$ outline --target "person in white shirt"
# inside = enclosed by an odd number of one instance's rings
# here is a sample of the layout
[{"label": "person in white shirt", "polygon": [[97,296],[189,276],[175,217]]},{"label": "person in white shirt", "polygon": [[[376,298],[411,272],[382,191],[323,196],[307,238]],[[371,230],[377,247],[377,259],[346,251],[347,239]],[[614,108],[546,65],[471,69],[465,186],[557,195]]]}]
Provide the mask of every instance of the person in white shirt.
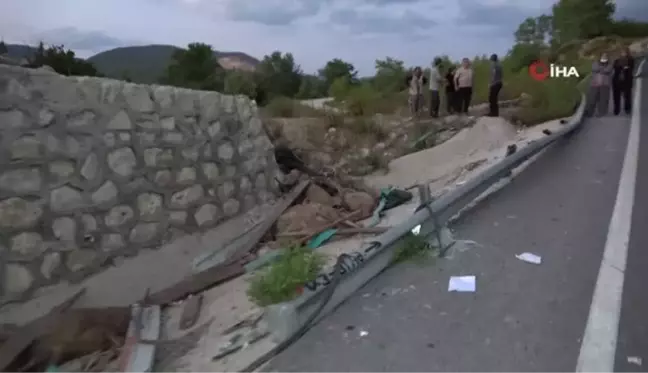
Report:
[{"label": "person in white shirt", "polygon": [[440,98],[439,91],[441,86],[443,82],[443,79],[439,71],[442,61],[441,59],[437,57],[433,61],[430,72],[429,84],[430,96],[430,116],[436,118],[439,114]]},{"label": "person in white shirt", "polygon": [[471,65],[471,61],[467,58],[463,58],[461,67],[458,68],[455,73],[455,83],[457,89],[459,112],[466,115],[470,106],[473,91],[474,79],[474,73]]}]

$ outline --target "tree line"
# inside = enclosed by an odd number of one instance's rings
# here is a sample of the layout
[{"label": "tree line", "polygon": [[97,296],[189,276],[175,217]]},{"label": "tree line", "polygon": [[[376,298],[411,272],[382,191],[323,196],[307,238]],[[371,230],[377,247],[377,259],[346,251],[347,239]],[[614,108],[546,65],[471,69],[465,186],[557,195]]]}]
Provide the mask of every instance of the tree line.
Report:
[{"label": "tree line", "polygon": [[[337,58],[329,61],[315,74],[304,73],[291,54],[277,51],[264,56],[254,72],[227,70],[220,66],[211,45],[202,43],[190,43],[186,49],[180,49],[175,52],[164,74],[160,79],[159,83],[189,88],[218,91],[230,94],[242,94],[252,97],[261,105],[280,97],[303,99],[331,96],[340,98],[355,93],[363,95],[385,95],[401,91],[404,87],[405,77],[411,69],[401,60],[389,56],[375,61],[375,72],[373,76],[361,78],[353,64]],[[514,33],[515,43],[504,59],[509,70],[519,71],[540,57],[548,56],[554,58],[564,52],[565,46],[572,45],[598,36],[613,35],[621,37],[648,37],[648,24],[630,20],[614,20],[615,5],[612,0],[559,0],[552,8],[551,13],[525,19]],[[47,65],[59,73],[67,75],[101,76],[91,63],[76,57],[73,51],[57,46],[45,47],[42,42],[29,62],[32,67]],[[443,66],[454,63],[446,56],[442,56]],[[130,80],[126,74],[122,79]]]}]

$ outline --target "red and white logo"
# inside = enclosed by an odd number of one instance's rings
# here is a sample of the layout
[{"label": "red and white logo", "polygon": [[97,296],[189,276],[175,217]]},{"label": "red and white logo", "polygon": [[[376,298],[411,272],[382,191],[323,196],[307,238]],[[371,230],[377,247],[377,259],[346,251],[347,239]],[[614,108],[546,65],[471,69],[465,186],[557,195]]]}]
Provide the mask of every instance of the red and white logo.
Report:
[{"label": "red and white logo", "polygon": [[579,78],[580,76],[576,68],[573,66],[570,67],[553,64],[548,65],[542,61],[534,61],[529,67],[529,75],[535,80],[540,81],[544,81],[549,77],[553,78],[560,77],[570,78],[568,77],[575,77]]}]

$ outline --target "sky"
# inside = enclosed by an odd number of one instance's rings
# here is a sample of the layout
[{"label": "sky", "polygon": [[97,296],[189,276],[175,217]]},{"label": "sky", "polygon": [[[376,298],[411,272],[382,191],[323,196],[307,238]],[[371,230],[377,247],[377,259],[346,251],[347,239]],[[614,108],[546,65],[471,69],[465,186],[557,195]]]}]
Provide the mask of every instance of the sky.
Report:
[{"label": "sky", "polygon": [[[99,52],[122,46],[156,44],[168,44],[183,46],[191,42],[204,42],[221,51],[241,51],[259,59],[274,51],[291,52],[304,71],[312,74],[333,58],[340,58],[353,64],[362,76],[373,74],[375,60],[389,56],[402,60],[409,66],[427,66],[435,56],[447,54],[454,59],[492,53],[505,54],[512,44],[514,30],[527,17],[548,13],[555,0],[0,0],[0,37],[7,43],[35,44],[41,40],[49,44],[63,44],[82,57],[89,57]],[[617,16],[635,18],[640,14],[648,21],[648,0],[617,0]]]}]

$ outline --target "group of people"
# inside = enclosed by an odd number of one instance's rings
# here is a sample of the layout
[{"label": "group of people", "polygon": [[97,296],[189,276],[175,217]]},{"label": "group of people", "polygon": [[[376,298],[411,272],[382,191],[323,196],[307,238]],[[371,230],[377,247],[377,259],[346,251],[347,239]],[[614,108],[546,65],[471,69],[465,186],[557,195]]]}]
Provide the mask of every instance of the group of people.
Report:
[{"label": "group of people", "polygon": [[[416,67],[406,80],[409,94],[409,105],[412,116],[418,117],[423,105],[423,91],[427,85],[430,95],[429,112],[430,117],[438,117],[440,105],[440,91],[444,88],[446,99],[446,109],[448,113],[467,114],[472,99],[474,80],[474,73],[470,59],[464,58],[459,67],[450,66],[443,76],[440,70],[442,63],[441,58],[435,58],[431,66],[429,79],[425,77],[421,67]],[[499,109],[498,100],[500,91],[502,87],[502,68],[497,57],[494,53],[491,57],[491,74],[489,88],[489,116],[499,116]]]},{"label": "group of people", "polygon": [[[429,116],[434,117],[439,117],[440,97],[440,91],[444,88],[446,99],[447,113],[467,114],[473,94],[474,72],[469,59],[465,57],[459,67],[450,66],[443,76],[440,71],[442,62],[441,58],[436,58],[431,66],[429,79],[425,77],[421,67],[416,67],[406,80],[409,94],[409,105],[412,116],[418,117],[423,106],[423,91],[427,85],[429,92]],[[610,62],[607,53],[603,53],[598,61],[594,62],[592,69],[591,85],[588,95],[588,107],[585,114],[602,116],[607,114],[609,110],[609,98],[611,93],[613,101],[613,111],[615,115],[619,115],[622,107],[626,114],[630,114],[632,109],[632,92],[635,61],[626,47],[615,61]],[[490,58],[491,63],[489,87],[489,116],[499,116],[499,94],[502,88],[502,69],[497,55],[493,54]]]},{"label": "group of people", "polygon": [[589,105],[586,114],[591,115],[603,116],[608,114],[609,110],[609,98],[611,93],[613,100],[613,111],[614,115],[619,115],[623,106],[624,112],[629,115],[632,109],[632,93],[635,62],[628,49],[624,49],[620,57],[611,63],[607,53],[602,53],[598,61],[594,62],[592,69],[591,84],[588,94],[588,101]]}]

